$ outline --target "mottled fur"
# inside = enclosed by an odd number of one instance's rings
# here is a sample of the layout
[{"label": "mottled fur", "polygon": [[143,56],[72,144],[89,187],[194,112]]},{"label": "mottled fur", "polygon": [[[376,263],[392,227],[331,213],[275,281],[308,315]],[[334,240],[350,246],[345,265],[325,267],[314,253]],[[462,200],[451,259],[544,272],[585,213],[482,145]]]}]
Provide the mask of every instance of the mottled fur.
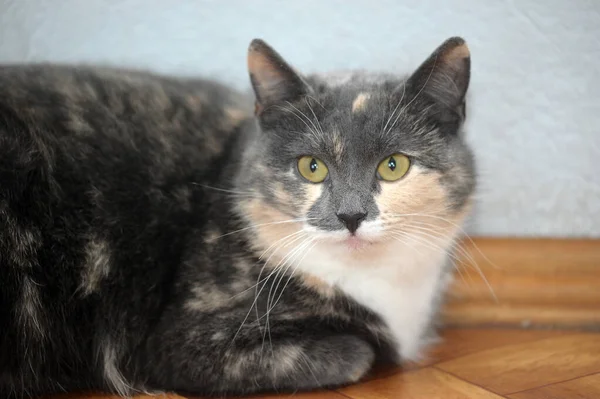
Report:
[{"label": "mottled fur", "polygon": [[[450,39],[408,79],[389,76],[350,75],[345,81],[316,76],[302,78],[262,41],[253,41],[249,51],[249,70],[256,96],[255,118],[250,99],[218,84],[200,80],[179,80],[135,71],[44,65],[0,66],[0,372],[0,397],[19,397],[64,391],[99,389],[127,395],[137,392],[175,391],[217,395],[276,390],[291,391],[343,385],[359,380],[377,361],[414,360],[430,336],[430,327],[447,278],[447,257],[469,205],[474,186],[473,160],[459,133],[464,115],[464,97],[468,83],[468,51],[461,39]],[[398,151],[410,156],[413,165],[405,178],[393,183],[378,181],[375,171],[380,160]],[[315,155],[328,164],[330,174],[322,184],[308,183],[296,171],[296,160],[303,155]],[[353,237],[335,214],[361,211],[367,216]],[[347,243],[359,239],[359,247]]]}]

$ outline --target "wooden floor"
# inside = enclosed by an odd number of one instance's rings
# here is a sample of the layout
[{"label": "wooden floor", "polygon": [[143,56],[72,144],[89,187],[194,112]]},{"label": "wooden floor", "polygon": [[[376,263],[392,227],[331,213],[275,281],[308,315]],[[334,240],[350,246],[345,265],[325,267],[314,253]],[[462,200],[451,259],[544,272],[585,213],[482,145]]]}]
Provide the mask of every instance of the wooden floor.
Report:
[{"label": "wooden floor", "polygon": [[[451,399],[476,398],[545,399],[600,399],[600,333],[571,331],[526,330],[495,328],[491,329],[449,329],[443,332],[444,341],[432,350],[428,359],[417,365],[412,365],[403,371],[395,369],[378,370],[364,382],[335,391],[293,395],[297,399]],[[115,399],[115,397],[89,394],[61,396],[52,399]],[[287,394],[255,397],[251,399],[266,398],[272,399],[293,397]],[[182,399],[176,395],[163,395],[164,399]]]},{"label": "wooden floor", "polygon": [[457,273],[444,310],[445,324],[466,327],[487,325],[502,326],[518,326],[592,328],[600,328],[600,240],[587,239],[534,239],[512,238],[477,238],[466,240],[458,252]]},{"label": "wooden floor", "polygon": [[[443,333],[444,341],[431,352],[428,360],[401,370],[379,370],[362,383],[335,391],[293,395],[298,399],[431,399],[488,398],[535,399],[600,399],[600,333],[576,331],[600,330],[600,240],[507,239],[477,238],[472,241],[468,238],[459,252],[460,260],[457,264],[457,279],[451,290],[443,314],[446,325],[457,326],[461,329],[448,329]],[[59,399],[112,399],[116,397],[89,394],[64,396]],[[290,394],[268,396],[268,398],[291,398]],[[164,395],[164,399],[182,399],[175,395]],[[524,326],[538,328],[526,330],[517,329]]]}]

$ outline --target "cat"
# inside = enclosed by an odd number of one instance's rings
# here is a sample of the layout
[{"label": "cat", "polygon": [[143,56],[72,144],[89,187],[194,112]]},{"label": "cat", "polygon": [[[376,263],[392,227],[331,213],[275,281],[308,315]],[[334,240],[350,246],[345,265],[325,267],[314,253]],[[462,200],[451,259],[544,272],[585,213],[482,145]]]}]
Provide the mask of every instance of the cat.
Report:
[{"label": "cat", "polygon": [[437,311],[451,273],[449,258],[471,206],[476,183],[474,158],[463,137],[466,95],[470,77],[470,53],[464,40],[454,36],[443,43],[408,77],[355,72],[344,75],[301,75],[263,40],[253,40],[248,51],[248,67],[253,97],[212,81],[161,76],[147,72],[104,68],[42,64],[0,66],[0,366],[0,397],[21,398],[66,391],[99,390],[127,396],[140,392],[177,392],[210,395],[309,390],[341,386],[360,381],[377,363],[415,361],[434,334]]}]

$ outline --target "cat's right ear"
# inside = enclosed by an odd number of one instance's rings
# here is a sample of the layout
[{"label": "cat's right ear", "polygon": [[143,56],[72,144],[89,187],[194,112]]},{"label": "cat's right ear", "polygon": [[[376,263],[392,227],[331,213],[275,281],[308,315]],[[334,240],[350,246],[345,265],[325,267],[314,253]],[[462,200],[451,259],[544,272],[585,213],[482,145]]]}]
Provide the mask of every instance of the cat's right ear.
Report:
[{"label": "cat's right ear", "polygon": [[409,79],[409,84],[414,92],[415,99],[418,95],[426,96],[439,106],[440,117],[461,120],[465,119],[465,98],[470,78],[470,52],[464,40],[459,37],[452,37],[439,46],[431,55],[416,71]]},{"label": "cat's right ear", "polygon": [[260,115],[263,111],[271,106],[282,103],[287,101],[294,102],[302,96],[309,93],[310,89],[301,76],[294,71],[283,59],[279,54],[263,41],[259,39],[254,39],[251,43],[248,50],[248,70],[256,98],[255,109],[256,115]]}]

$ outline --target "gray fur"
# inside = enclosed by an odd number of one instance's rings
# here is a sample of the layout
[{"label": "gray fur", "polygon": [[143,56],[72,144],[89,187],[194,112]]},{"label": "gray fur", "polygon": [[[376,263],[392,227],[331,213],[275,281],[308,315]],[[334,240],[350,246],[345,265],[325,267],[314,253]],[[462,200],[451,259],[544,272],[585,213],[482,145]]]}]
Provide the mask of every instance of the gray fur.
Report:
[{"label": "gray fur", "polygon": [[84,295],[89,295],[100,290],[99,286],[104,278],[108,276],[110,272],[111,260],[110,250],[107,241],[95,238],[91,240],[85,250],[87,260],[87,264],[83,271],[81,279],[81,285],[80,287]]},{"label": "gray fur", "polygon": [[[409,77],[355,75],[335,80],[297,75],[267,44],[255,40],[249,50],[267,58],[251,65],[250,76],[256,95],[256,116],[247,97],[215,82],[198,79],[177,79],[141,72],[103,68],[44,65],[0,66],[0,315],[0,397],[20,398],[65,391],[93,389],[128,395],[140,392],[173,391],[206,395],[246,394],[265,391],[297,391],[346,385],[362,378],[376,362],[400,362],[401,343],[380,310],[367,307],[341,288],[297,269],[301,262],[318,265],[309,245],[321,243],[296,232],[286,236],[274,228],[305,224],[321,234],[347,234],[336,214],[364,212],[370,222],[384,215],[379,198],[387,184],[376,177],[377,163],[391,154],[403,152],[425,176],[437,176],[431,184],[445,195],[435,200],[453,217],[466,209],[476,183],[472,155],[459,134],[463,121],[464,93],[444,86],[444,80],[434,79],[435,87],[428,87],[428,63]],[[299,156],[317,156],[329,166],[329,177],[318,186],[303,180],[296,167]],[[444,70],[465,92],[469,70],[454,64]],[[443,56],[462,44],[455,38],[434,53]],[[360,93],[367,93],[360,105],[355,104]]]}]

